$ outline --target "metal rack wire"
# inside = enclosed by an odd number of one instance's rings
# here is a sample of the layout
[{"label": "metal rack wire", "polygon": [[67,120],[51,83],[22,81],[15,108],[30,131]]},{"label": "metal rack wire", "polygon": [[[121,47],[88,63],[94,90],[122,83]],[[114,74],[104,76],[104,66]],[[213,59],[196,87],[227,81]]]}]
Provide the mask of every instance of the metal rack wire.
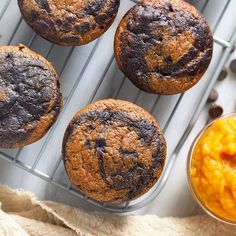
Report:
[{"label": "metal rack wire", "polygon": [[[64,108],[59,117],[56,123],[46,136],[37,143],[21,149],[15,150],[0,150],[0,157],[18,167],[72,194],[77,196],[94,205],[115,212],[127,212],[136,210],[144,206],[156,198],[164,186],[170,173],[174,163],[182,146],[185,141],[206,101],[209,94],[221,70],[225,63],[236,40],[236,23],[226,32],[223,28],[224,22],[228,22],[233,13],[231,9],[234,1],[230,0],[211,0],[193,1],[206,16],[213,30],[215,46],[213,60],[210,67],[203,80],[196,86],[192,90],[180,95],[170,96],[160,96],[148,94],[139,90],[131,84],[117,68],[114,58],[112,44],[115,29],[122,16],[136,1],[126,0],[121,2],[120,12],[115,23],[105,35],[88,45],[81,47],[73,47],[69,48],[57,46],[42,39],[30,30],[23,20],[18,10],[16,0],[2,0],[0,4],[0,45],[23,43],[42,54],[54,63],[62,82],[62,88],[65,98]],[[95,100],[109,97],[118,98],[131,101],[142,106],[156,117],[160,124],[164,132],[169,145],[168,149],[169,151],[165,170],[162,176],[156,185],[145,195],[137,200],[121,205],[112,205],[96,202],[80,193],[78,189],[70,183],[66,176],[60,156],[61,142],[65,128],[69,121],[76,111],[85,105]],[[173,130],[178,124],[179,128],[178,135],[173,135]],[[182,119],[183,108],[190,113]],[[212,15],[210,10],[213,5],[216,7]],[[101,55],[103,59],[98,61]]]}]

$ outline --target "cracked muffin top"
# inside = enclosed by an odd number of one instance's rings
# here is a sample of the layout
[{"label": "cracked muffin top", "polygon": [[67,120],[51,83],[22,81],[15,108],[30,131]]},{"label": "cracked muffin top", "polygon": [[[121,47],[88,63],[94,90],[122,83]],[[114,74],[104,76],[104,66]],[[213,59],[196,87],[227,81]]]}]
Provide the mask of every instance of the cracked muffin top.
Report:
[{"label": "cracked muffin top", "polygon": [[46,59],[27,48],[23,45],[17,46],[4,46],[0,47],[0,130],[0,148],[18,148],[33,143],[42,137],[55,121],[60,111],[62,104],[62,96],[60,92],[60,87],[58,77],[52,66]]},{"label": "cracked muffin top", "polygon": [[145,91],[158,94],[175,94],[183,92],[190,88],[200,80],[207,69],[212,57],[213,43],[213,39],[210,28],[204,18],[195,7],[184,1],[180,0],[143,0],[128,11],[120,23],[117,30],[115,38],[115,53],[117,62],[120,68],[124,73],[136,86]]},{"label": "cracked muffin top", "polygon": [[63,149],[63,157],[66,170],[71,182],[75,185],[85,194],[92,199],[103,202],[120,203],[132,200],[147,192],[158,180],[162,172],[164,166],[166,155],[166,143],[158,124],[152,116],[143,109],[129,102],[118,100],[108,99],[95,102],[87,106],[75,115],[68,127],[64,136]]},{"label": "cracked muffin top", "polygon": [[50,41],[60,45],[70,46],[75,45],[82,45],[90,42],[98,37],[108,29],[115,19],[118,9],[120,0],[86,0],[88,1],[80,0],[18,0],[18,4],[21,12],[25,20],[33,30],[44,38]]}]

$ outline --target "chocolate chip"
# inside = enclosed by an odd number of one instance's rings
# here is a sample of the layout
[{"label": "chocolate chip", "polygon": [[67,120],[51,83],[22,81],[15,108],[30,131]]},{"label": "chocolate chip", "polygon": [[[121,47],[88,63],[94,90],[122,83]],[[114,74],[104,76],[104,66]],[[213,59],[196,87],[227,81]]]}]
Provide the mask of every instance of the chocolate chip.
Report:
[{"label": "chocolate chip", "polygon": [[216,118],[220,117],[223,113],[223,108],[221,106],[216,104],[212,104],[209,109],[209,116],[212,118]]},{"label": "chocolate chip", "polygon": [[97,148],[102,149],[106,146],[106,142],[105,139],[96,139],[96,142],[95,140]]},{"label": "chocolate chip", "polygon": [[233,59],[230,64],[230,70],[234,73],[236,73],[236,59]]},{"label": "chocolate chip", "polygon": [[224,69],[223,67],[222,71],[221,71],[219,76],[217,80],[220,81],[222,81],[227,77],[228,73],[225,67]]},{"label": "chocolate chip", "polygon": [[51,10],[49,4],[47,0],[36,0],[36,2],[41,8],[46,10],[48,13],[52,11]]},{"label": "chocolate chip", "polygon": [[236,43],[232,48],[230,52],[231,53],[233,53],[234,52],[236,48]]},{"label": "chocolate chip", "polygon": [[219,95],[217,91],[214,89],[213,89],[210,94],[208,98],[208,102],[210,103],[214,102],[218,99]]}]

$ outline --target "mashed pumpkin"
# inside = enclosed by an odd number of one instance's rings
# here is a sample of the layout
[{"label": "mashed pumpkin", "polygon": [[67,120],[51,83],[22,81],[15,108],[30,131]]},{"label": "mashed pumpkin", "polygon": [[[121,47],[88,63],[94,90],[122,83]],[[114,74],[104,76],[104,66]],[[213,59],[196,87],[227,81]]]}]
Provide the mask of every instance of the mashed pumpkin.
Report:
[{"label": "mashed pumpkin", "polygon": [[205,131],[197,143],[193,151],[190,172],[190,176],[193,187],[202,204],[208,208],[212,212],[221,217],[232,221],[236,221],[236,117],[232,116],[228,116],[217,120],[210,126]]}]

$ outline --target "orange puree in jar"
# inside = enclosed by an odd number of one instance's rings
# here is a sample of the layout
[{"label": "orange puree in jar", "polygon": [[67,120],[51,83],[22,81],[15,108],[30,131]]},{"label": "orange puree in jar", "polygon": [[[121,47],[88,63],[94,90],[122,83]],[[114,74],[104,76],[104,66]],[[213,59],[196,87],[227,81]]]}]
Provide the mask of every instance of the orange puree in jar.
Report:
[{"label": "orange puree in jar", "polygon": [[232,221],[236,221],[236,116],[229,116],[227,117],[218,119],[211,125],[207,128],[198,141],[193,151],[190,169],[190,177],[195,192],[201,203],[213,213],[217,216]]}]

